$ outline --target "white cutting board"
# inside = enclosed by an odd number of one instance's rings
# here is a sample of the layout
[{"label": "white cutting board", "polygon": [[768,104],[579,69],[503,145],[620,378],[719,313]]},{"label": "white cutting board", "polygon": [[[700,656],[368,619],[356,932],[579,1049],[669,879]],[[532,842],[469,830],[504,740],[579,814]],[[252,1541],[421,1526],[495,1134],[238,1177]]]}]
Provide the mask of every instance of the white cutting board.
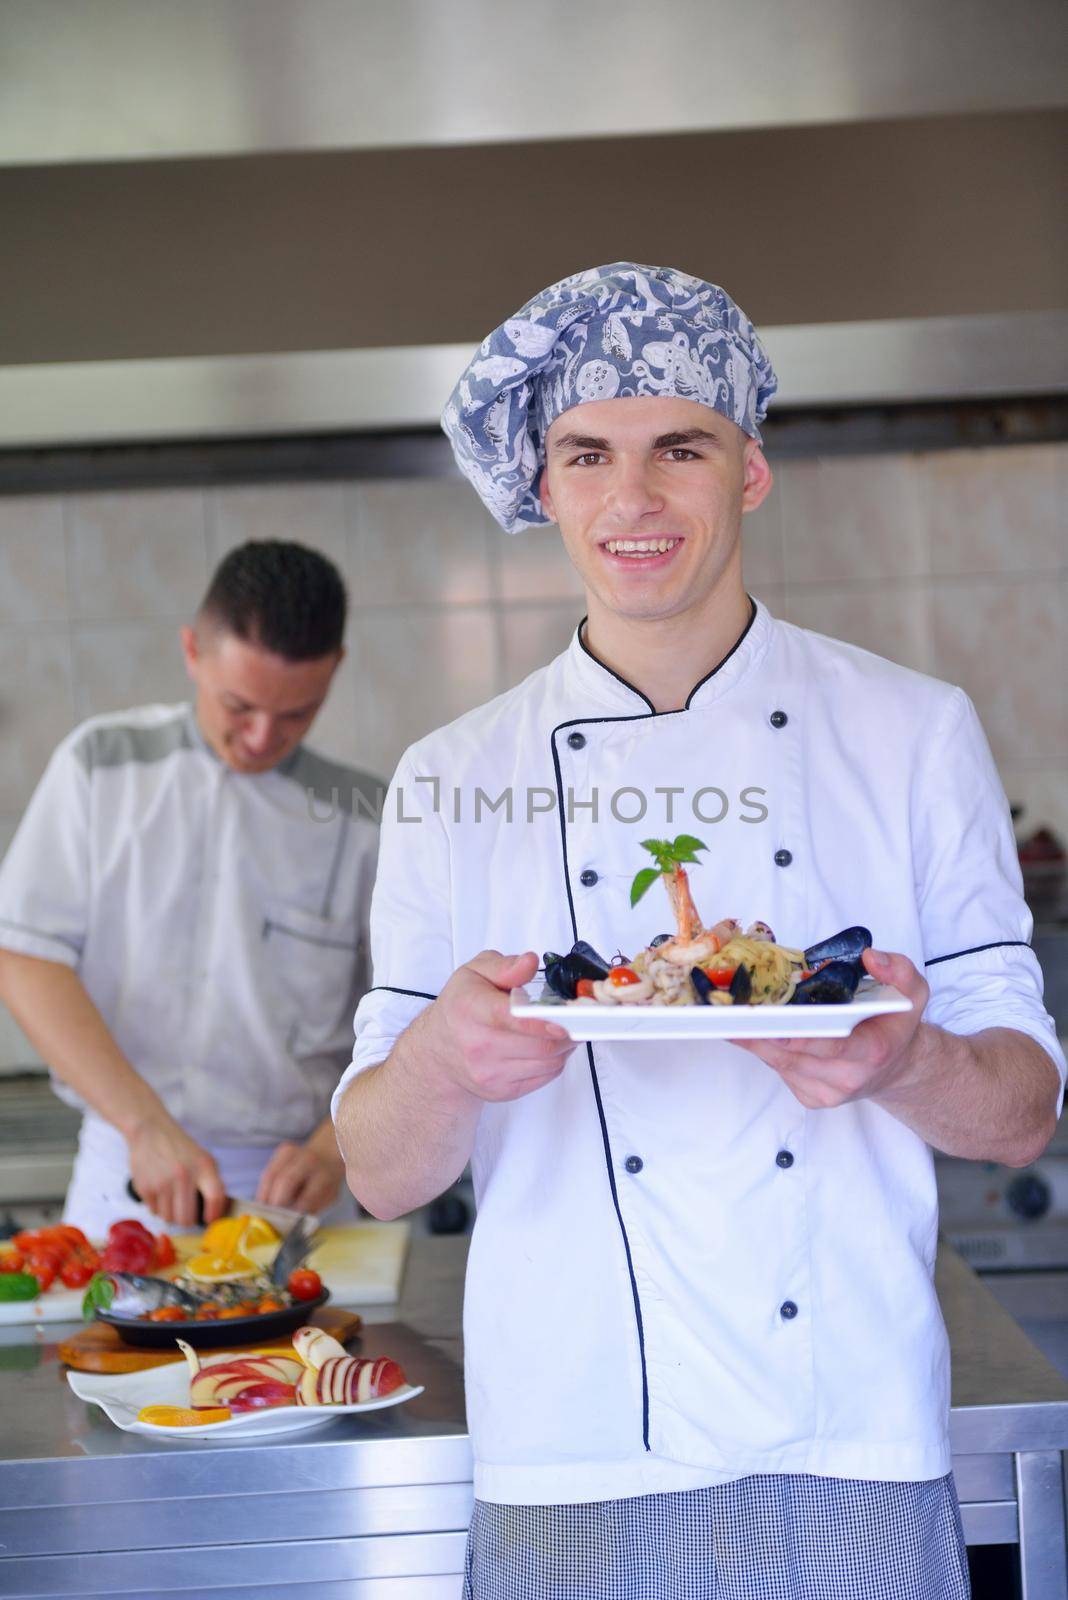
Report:
[{"label": "white cutting board", "polygon": [[398,1300],[410,1233],[410,1223],[404,1219],[390,1222],[359,1222],[323,1227],[307,1264],[319,1273],[335,1304],[358,1309],[364,1305],[391,1304]]},{"label": "white cutting board", "polygon": [[[362,1222],[323,1227],[307,1264],[319,1273],[335,1304],[354,1307],[394,1303],[398,1299],[411,1225],[403,1220],[388,1222]],[[57,1285],[33,1301],[0,1304],[0,1327],[14,1324],[80,1321],[84,1288],[70,1290]],[[199,1248],[199,1236],[174,1239],[180,1258],[187,1258]]]}]

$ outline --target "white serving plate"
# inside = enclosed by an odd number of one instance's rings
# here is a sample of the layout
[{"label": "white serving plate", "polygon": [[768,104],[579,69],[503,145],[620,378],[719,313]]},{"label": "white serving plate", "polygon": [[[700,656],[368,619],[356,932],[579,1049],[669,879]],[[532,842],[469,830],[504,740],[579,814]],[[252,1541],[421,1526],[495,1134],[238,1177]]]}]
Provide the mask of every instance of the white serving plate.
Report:
[{"label": "white serving plate", "polygon": [[188,1427],[172,1427],[137,1421],[139,1409],[149,1405],[189,1406],[189,1371],[184,1361],[143,1371],[120,1374],[92,1374],[68,1370],[66,1379],[76,1396],[103,1409],[111,1421],[123,1431],[172,1440],[230,1439],[298,1432],[320,1425],[342,1415],[362,1414],[400,1404],[424,1392],[422,1386],[404,1385],[387,1396],[357,1404],[310,1407],[301,1406],[272,1408],[236,1415],[228,1421]]},{"label": "white serving plate", "polygon": [[912,1010],[911,1002],[895,988],[863,980],[853,1001],[847,1004],[736,1006],[682,1005],[678,1006],[604,1005],[594,1001],[554,1002],[541,999],[548,992],[543,984],[539,995],[528,988],[511,991],[511,1015],[551,1022],[565,1028],[573,1039],[583,1041],[613,1041],[720,1040],[847,1037],[858,1023],[880,1015]]}]

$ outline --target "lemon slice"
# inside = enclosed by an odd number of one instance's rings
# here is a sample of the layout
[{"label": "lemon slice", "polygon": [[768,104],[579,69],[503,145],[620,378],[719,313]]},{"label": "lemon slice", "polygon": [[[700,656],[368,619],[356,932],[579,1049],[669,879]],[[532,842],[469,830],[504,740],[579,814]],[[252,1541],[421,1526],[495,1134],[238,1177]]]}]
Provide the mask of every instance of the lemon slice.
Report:
[{"label": "lemon slice", "polygon": [[260,1270],[254,1262],[241,1253],[223,1256],[204,1252],[190,1259],[185,1265],[184,1271],[189,1277],[202,1282],[217,1282],[245,1278],[257,1274]]},{"label": "lemon slice", "polygon": [[243,1219],[248,1225],[245,1241],[245,1246],[256,1246],[280,1242],[280,1235],[273,1225],[264,1218],[254,1215]]},{"label": "lemon slice", "polygon": [[227,1257],[240,1251],[246,1246],[257,1246],[278,1242],[280,1236],[271,1224],[262,1217],[244,1215],[237,1217],[220,1218],[205,1230],[202,1240],[203,1253]]}]

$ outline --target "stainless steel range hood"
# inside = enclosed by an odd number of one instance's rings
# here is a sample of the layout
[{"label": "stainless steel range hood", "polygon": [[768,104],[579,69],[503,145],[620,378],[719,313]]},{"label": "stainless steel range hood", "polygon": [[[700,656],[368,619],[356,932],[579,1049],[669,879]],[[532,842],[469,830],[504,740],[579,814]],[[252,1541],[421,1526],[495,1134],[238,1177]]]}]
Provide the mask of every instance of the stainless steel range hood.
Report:
[{"label": "stainless steel range hood", "polygon": [[[288,352],[275,355],[30,365],[0,368],[0,448],[68,443],[97,444],[151,440],[418,429],[436,426],[443,405],[472,351],[468,344],[343,351]],[[1053,394],[1068,389],[1068,312],[1041,312],[1001,316],[778,327],[761,330],[781,381],[774,408],[834,407]]]},{"label": "stainless steel range hood", "polygon": [[780,407],[803,407],[1046,395],[1064,391],[1068,349],[1068,225],[1058,199],[1068,121],[1068,10],[1060,0],[1032,0],[1022,15],[993,0],[762,0],[666,0],[653,11],[630,0],[593,0],[581,9],[547,0],[536,15],[492,0],[396,0],[388,9],[346,0],[24,0],[0,10],[6,94],[0,99],[0,206],[13,246],[0,257],[0,343],[0,448],[430,427],[478,336],[541,285],[579,267],[617,258],[666,261],[726,283],[762,328],[781,378]]},{"label": "stainless steel range hood", "polygon": [[851,122],[864,119],[1008,111],[1065,104],[1068,12],[1061,0],[1029,0],[1020,8],[995,0],[793,0],[662,0],[654,7],[628,0],[541,0],[536,9],[483,0],[254,0],[9,0],[0,14],[5,90],[0,100],[0,162],[25,164],[130,160],[293,151],[450,145]]}]

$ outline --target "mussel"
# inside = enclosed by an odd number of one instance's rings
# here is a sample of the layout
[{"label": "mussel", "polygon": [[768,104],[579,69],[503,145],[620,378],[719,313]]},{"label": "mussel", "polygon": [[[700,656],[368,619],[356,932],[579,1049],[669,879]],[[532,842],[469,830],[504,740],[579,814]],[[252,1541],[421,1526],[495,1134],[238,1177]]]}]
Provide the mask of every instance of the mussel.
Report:
[{"label": "mussel", "polygon": [[853,999],[863,970],[859,961],[839,960],[832,959],[798,983],[789,1004],[829,1004],[848,1003]]},{"label": "mussel", "polygon": [[752,982],[750,970],[743,964],[739,964],[735,971],[730,984],[729,991],[734,1005],[743,1005],[749,1003],[752,992]]},{"label": "mussel", "polygon": [[707,975],[700,967],[694,966],[690,972],[690,978],[695,992],[697,1003],[704,1005],[711,1004],[710,996],[714,987]]},{"label": "mussel", "polygon": [[[751,997],[752,987],[751,975],[748,968],[740,964],[733,974],[729,988],[732,1004],[741,1005],[749,1003]],[[708,1005],[712,1003],[710,998],[715,986],[704,970],[695,966],[690,970],[690,978],[699,1004]]]},{"label": "mussel", "polygon": [[547,986],[560,997],[570,1000],[576,998],[577,984],[580,979],[601,980],[605,978],[610,966],[587,942],[579,940],[568,954],[562,955],[552,952],[545,952],[542,959]]},{"label": "mussel", "polygon": [[807,967],[811,968],[822,962],[831,961],[846,961],[856,963],[859,967],[863,951],[873,945],[871,931],[862,926],[852,926],[805,949],[804,954]]},{"label": "mussel", "polygon": [[650,948],[655,948],[678,936],[676,934],[662,933],[654,937],[650,942]]}]

